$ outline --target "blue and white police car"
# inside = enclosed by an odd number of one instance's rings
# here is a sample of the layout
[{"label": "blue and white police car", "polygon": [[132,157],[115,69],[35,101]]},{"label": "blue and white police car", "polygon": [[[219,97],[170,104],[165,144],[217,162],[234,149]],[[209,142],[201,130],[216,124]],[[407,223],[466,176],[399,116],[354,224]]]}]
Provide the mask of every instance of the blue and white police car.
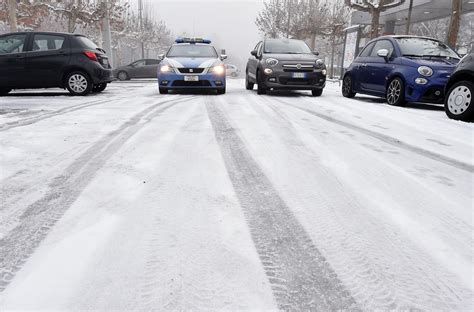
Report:
[{"label": "blue and white police car", "polygon": [[225,54],[219,55],[216,50],[211,44],[211,41],[199,38],[178,38],[165,55],[159,56],[162,60],[158,69],[158,78],[159,90],[161,94],[166,94],[170,90],[197,89],[212,90],[216,90],[218,94],[224,94],[226,90],[226,84],[225,65],[222,61],[228,57]]}]

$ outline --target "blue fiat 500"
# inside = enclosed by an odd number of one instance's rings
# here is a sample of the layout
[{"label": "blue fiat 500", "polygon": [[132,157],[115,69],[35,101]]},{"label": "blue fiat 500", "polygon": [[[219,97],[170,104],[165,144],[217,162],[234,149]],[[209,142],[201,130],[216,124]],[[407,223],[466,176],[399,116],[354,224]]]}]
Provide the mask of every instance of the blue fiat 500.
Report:
[{"label": "blue fiat 500", "polygon": [[224,94],[226,90],[226,84],[225,65],[222,61],[228,57],[225,54],[219,55],[214,47],[210,43],[212,41],[198,38],[178,38],[165,55],[159,56],[162,60],[158,69],[158,76],[159,90],[161,94],[166,94],[169,90],[198,89],[216,90],[218,94]]},{"label": "blue fiat 500", "polygon": [[402,106],[409,102],[443,103],[444,97],[444,88],[451,74],[460,60],[459,55],[445,44],[437,40],[429,38],[412,36],[383,36],[369,42],[350,66],[343,77],[342,93],[344,97],[352,98],[358,93],[366,94],[386,98],[389,105]]}]

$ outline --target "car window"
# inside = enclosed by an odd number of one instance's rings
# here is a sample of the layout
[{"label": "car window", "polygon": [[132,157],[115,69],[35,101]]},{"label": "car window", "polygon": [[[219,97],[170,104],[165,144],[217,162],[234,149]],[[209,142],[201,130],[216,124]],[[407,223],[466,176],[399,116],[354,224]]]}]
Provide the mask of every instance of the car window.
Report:
[{"label": "car window", "polygon": [[26,37],[26,35],[22,34],[12,34],[14,35],[9,35],[1,37],[0,38],[0,54],[20,53],[24,51],[24,45]]},{"label": "car window", "polygon": [[144,66],[146,64],[145,60],[141,60],[137,61],[131,64],[131,65],[136,66]]},{"label": "car window", "polygon": [[389,51],[388,57],[390,58],[392,55],[394,51],[394,47],[392,43],[388,40],[380,40],[376,42],[374,47],[371,52],[370,56],[373,57],[378,57],[378,55],[377,54],[380,49],[385,49]]},{"label": "car window", "polygon": [[158,60],[150,59],[146,61],[147,65],[157,65],[161,62]]},{"label": "car window", "polygon": [[258,48],[257,52],[258,51],[257,55],[258,54],[260,57],[262,54],[263,42],[260,42]]},{"label": "car window", "polygon": [[82,36],[76,36],[77,40],[86,48],[93,49],[93,50],[97,50],[99,48],[93,41],[86,37]]},{"label": "car window", "polygon": [[172,46],[167,55],[167,57],[187,57],[194,58],[196,57],[217,58],[217,53],[213,46],[208,45],[186,44],[182,45],[181,44]]},{"label": "car window", "polygon": [[38,34],[33,36],[33,51],[41,51],[58,50],[62,48],[64,44],[65,38],[61,36],[51,35]]},{"label": "car window", "polygon": [[258,42],[254,49],[254,51],[258,51],[259,47],[261,43],[262,42]]},{"label": "car window", "polygon": [[373,43],[371,43],[367,45],[366,46],[359,55],[359,57],[365,57],[369,56],[370,53],[372,49],[375,44],[375,43],[371,42]]}]

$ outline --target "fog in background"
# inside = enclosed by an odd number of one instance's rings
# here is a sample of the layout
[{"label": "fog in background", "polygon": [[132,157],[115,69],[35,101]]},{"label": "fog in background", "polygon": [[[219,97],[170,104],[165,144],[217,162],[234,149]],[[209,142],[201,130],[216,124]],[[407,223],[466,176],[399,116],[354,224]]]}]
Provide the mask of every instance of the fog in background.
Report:
[{"label": "fog in background", "polygon": [[263,0],[153,0],[147,2],[152,6],[151,11],[157,18],[164,21],[175,37],[183,35],[210,38],[218,51],[225,48],[229,59],[225,62],[237,65],[241,70],[245,70],[245,65],[252,49],[262,37],[255,24],[255,20],[258,13],[263,7]]}]

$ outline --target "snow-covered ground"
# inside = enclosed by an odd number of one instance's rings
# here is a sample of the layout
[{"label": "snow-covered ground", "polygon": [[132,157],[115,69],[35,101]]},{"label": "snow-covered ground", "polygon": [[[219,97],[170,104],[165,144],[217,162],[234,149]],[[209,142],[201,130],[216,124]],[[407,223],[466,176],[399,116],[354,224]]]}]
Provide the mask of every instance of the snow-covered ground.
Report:
[{"label": "snow-covered ground", "polygon": [[58,90],[17,92],[0,99],[0,310],[307,310],[376,309],[473,310],[473,124],[448,120],[440,106],[413,104],[405,108],[387,106],[382,100],[364,96],[348,99],[341,97],[338,83],[330,83],[321,98],[314,98],[304,91],[263,96],[244,89],[242,80],[230,80],[227,95],[180,94],[158,95],[154,81],[114,83],[102,94],[78,99]]}]

